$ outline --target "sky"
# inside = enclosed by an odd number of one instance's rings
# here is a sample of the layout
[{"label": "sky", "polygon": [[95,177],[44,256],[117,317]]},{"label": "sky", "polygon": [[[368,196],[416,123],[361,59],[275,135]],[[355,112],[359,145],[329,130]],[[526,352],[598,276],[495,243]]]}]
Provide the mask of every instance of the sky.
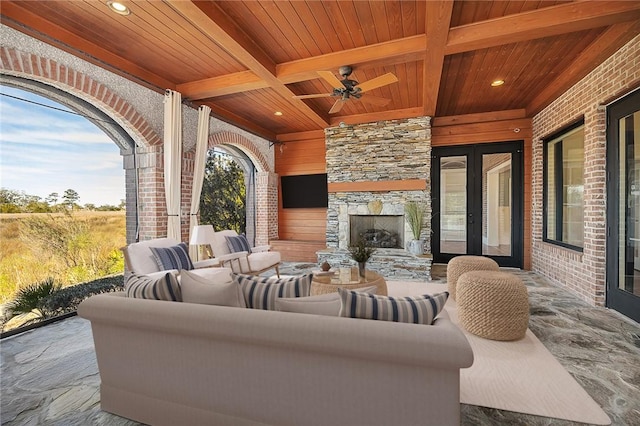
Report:
[{"label": "sky", "polygon": [[40,197],[44,200],[48,195],[55,192],[61,197],[67,189],[74,189],[79,195],[78,204],[111,205],[119,205],[125,197],[125,180],[119,148],[105,133],[84,117],[48,108],[12,98],[7,95],[71,111],[63,105],[27,91],[0,85],[0,187]]}]

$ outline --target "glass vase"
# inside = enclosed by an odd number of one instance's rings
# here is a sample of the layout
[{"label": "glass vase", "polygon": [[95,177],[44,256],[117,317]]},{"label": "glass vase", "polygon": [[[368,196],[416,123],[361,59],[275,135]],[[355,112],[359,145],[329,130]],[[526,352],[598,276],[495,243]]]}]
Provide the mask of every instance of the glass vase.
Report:
[{"label": "glass vase", "polygon": [[365,270],[366,262],[358,262],[358,266],[359,276],[364,278],[365,276]]}]

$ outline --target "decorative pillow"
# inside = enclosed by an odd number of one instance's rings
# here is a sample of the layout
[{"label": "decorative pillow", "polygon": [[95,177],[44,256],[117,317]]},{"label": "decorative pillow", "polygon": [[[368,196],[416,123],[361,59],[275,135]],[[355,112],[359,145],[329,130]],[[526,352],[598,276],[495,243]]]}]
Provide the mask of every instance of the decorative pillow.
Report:
[{"label": "decorative pillow", "polygon": [[270,310],[275,310],[275,301],[277,298],[290,297],[304,297],[309,296],[313,274],[309,274],[297,277],[291,277],[276,279],[264,277],[240,274],[232,274],[234,282],[239,285],[244,297],[247,308]]},{"label": "decorative pillow", "polygon": [[230,252],[232,253],[245,251],[249,253],[251,252],[249,244],[245,234],[241,234],[236,236],[225,236],[226,241]]},{"label": "decorative pillow", "polygon": [[223,282],[208,280],[192,272],[186,271],[180,272],[180,284],[183,302],[237,307],[245,307],[243,296],[238,285],[232,281]]},{"label": "decorative pillow", "polygon": [[181,270],[189,270],[193,269],[193,265],[189,255],[189,251],[187,245],[182,242],[175,246],[165,248],[161,247],[150,247],[160,270],[170,270],[174,269]]},{"label": "decorative pillow", "polygon": [[167,272],[163,277],[155,278],[143,275],[131,274],[125,284],[125,292],[128,297],[170,301],[182,301],[181,289],[175,274],[171,272]]},{"label": "decorative pillow", "polygon": [[340,316],[346,317],[389,321],[431,325],[438,314],[442,309],[449,295],[447,291],[433,295],[412,296],[404,297],[391,297],[366,294],[338,288],[341,299],[341,305]]},{"label": "decorative pillow", "polygon": [[[275,304],[276,310],[286,312],[302,313],[329,316],[340,316],[341,300],[340,295],[335,292],[306,297],[288,298],[279,298],[275,300]],[[377,289],[376,285],[364,288],[354,290],[357,291],[371,294],[375,294]]]}]

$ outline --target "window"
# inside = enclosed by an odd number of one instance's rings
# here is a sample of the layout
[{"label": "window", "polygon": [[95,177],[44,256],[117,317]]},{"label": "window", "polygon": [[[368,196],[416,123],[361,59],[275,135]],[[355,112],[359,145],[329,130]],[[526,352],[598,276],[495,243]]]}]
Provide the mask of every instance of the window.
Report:
[{"label": "window", "polygon": [[544,201],[543,234],[543,240],[552,243],[582,251],[584,235],[584,214],[583,191],[584,157],[584,119],[544,140],[544,151],[543,194]]}]

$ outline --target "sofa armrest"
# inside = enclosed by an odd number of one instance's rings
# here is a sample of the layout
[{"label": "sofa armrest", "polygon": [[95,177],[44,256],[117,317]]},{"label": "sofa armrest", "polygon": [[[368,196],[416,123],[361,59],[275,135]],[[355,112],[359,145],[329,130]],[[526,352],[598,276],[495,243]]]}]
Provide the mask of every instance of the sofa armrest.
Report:
[{"label": "sofa armrest", "polygon": [[242,258],[248,256],[248,252],[244,251],[240,252],[236,252],[221,256],[217,257],[216,259],[217,259],[222,263]]},{"label": "sofa armrest", "polygon": [[257,246],[252,248],[251,251],[253,253],[269,251],[271,248],[271,246],[269,245],[263,245],[261,246]]},{"label": "sofa armrest", "polygon": [[193,262],[193,265],[195,269],[205,268],[212,267],[219,267],[220,265],[220,259],[218,258],[213,258],[211,259],[207,259]]}]

